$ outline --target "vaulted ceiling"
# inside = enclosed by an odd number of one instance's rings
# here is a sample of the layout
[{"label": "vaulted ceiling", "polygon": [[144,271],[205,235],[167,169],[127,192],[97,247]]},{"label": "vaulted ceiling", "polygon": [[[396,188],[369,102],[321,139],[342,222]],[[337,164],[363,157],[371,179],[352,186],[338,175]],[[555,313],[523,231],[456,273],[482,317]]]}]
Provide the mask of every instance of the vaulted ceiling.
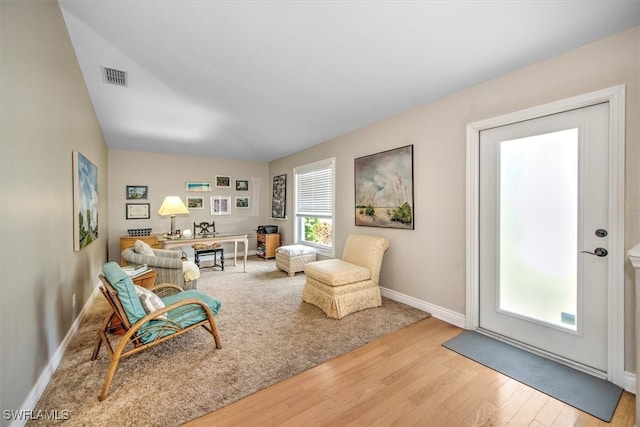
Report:
[{"label": "vaulted ceiling", "polygon": [[[640,23],[640,0],[562,0],[338,1],[74,0],[58,0],[98,118],[109,148],[266,161],[276,159],[568,50],[631,27]],[[102,66],[126,72],[126,87],[105,82]]]}]

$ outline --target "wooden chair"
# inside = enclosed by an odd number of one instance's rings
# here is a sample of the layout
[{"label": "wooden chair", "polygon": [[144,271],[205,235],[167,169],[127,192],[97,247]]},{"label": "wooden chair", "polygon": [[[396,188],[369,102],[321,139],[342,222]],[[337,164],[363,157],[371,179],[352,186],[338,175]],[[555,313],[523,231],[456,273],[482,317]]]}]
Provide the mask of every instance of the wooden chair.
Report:
[{"label": "wooden chair", "polygon": [[[197,243],[192,245],[192,249],[194,250],[194,261],[197,266],[200,267],[200,255],[214,255],[214,264],[208,267],[220,267],[223,272],[224,270],[224,249],[217,242],[210,245]],[[207,223],[209,222],[202,222],[198,224],[194,221],[193,228],[194,237],[200,236],[215,235],[215,222]],[[218,264],[218,253],[220,256],[220,264]]]},{"label": "wooden chair", "polygon": [[[214,317],[220,307],[220,302],[197,290],[184,291],[178,286],[170,284],[161,284],[151,289],[159,296],[165,306],[146,315],[130,278],[121,276],[114,268],[122,269],[114,262],[105,264],[103,270],[106,274],[99,276],[103,286],[99,287],[112,311],[103,321],[91,359],[96,360],[103,342],[111,360],[99,400],[104,400],[107,396],[120,359],[137,353],[201,326],[212,335],[217,349],[222,348]],[[121,333],[122,335],[114,349],[107,334]],[[117,273],[115,282],[112,274],[107,273],[108,269]]]}]

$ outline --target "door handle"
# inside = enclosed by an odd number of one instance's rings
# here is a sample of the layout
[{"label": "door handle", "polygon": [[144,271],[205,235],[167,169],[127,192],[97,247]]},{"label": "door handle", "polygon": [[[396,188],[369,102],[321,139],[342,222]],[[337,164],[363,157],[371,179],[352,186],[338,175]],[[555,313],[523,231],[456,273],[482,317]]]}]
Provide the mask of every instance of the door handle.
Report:
[{"label": "door handle", "polygon": [[608,255],[608,251],[604,248],[599,247],[595,249],[594,252],[586,251],[582,251],[579,253],[585,253],[593,255],[600,257],[605,257]]}]

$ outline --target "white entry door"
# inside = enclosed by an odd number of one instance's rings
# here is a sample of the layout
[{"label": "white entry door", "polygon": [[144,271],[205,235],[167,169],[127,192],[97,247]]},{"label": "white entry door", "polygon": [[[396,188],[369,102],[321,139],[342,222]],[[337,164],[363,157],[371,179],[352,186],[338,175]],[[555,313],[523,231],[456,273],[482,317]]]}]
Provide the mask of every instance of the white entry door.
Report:
[{"label": "white entry door", "polygon": [[608,243],[612,230],[608,230],[609,184],[609,106],[607,102],[481,131],[479,149],[479,327],[556,356],[603,372],[607,371],[608,272],[609,268]]}]

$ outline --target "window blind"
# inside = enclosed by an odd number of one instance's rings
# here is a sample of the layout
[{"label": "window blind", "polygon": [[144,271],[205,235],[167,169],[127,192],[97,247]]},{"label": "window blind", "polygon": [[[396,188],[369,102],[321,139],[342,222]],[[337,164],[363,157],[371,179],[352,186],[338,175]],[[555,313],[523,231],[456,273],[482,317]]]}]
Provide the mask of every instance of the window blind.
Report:
[{"label": "window blind", "polygon": [[325,161],[299,168],[296,169],[296,215],[313,216],[331,216],[333,212],[333,161]]}]

